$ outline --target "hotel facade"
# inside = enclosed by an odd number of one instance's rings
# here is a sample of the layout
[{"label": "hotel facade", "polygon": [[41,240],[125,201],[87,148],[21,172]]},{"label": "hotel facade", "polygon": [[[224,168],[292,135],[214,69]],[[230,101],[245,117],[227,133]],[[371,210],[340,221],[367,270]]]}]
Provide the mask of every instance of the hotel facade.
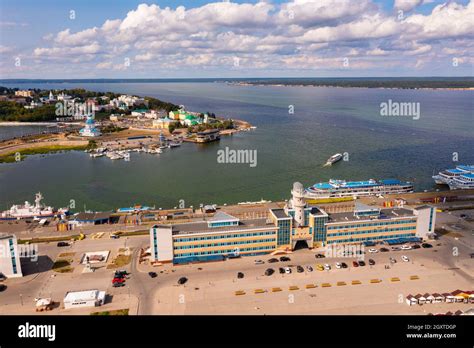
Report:
[{"label": "hotel facade", "polygon": [[304,187],[299,183],[295,183],[292,192],[292,198],[285,208],[269,209],[267,218],[247,219],[240,219],[221,211],[209,219],[187,223],[155,225],[150,230],[151,261],[181,263],[218,260],[226,257],[267,254],[279,250],[292,250],[301,246],[310,248],[338,244],[356,244],[380,242],[404,242],[417,240],[434,231],[436,210],[430,206],[424,206],[413,209],[397,208],[381,209],[356,203],[353,212],[346,212],[329,214],[319,207],[308,207],[304,199]]}]

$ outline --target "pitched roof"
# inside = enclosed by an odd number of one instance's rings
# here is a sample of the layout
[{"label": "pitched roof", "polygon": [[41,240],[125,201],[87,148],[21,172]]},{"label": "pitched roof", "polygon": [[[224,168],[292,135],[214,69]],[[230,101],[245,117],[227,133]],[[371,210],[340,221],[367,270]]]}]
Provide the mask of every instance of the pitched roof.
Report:
[{"label": "pitched roof", "polygon": [[231,215],[221,211],[218,211],[210,220],[210,222],[214,222],[219,221],[219,222],[226,221],[238,221],[239,219]]}]

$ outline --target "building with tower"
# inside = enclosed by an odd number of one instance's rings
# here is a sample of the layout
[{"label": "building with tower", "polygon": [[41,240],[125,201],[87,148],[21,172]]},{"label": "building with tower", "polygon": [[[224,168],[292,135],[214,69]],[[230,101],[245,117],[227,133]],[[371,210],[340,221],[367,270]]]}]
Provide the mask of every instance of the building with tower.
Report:
[{"label": "building with tower", "polygon": [[101,135],[101,134],[100,130],[95,127],[95,122],[92,116],[87,116],[87,119],[85,123],[85,127],[80,130],[79,133],[81,136],[88,137],[96,137]]},{"label": "building with tower", "polygon": [[294,250],[302,247],[311,248],[339,244],[371,244],[379,242],[399,243],[419,241],[434,229],[436,210],[431,207],[421,207],[413,209],[397,208],[381,209],[356,202],[352,211],[328,213],[321,207],[308,205],[304,197],[305,191],[301,183],[295,182],[291,191],[292,197],[284,208],[272,208],[267,211],[266,216],[249,219],[241,219],[219,210],[213,217],[187,223],[157,224],[150,229],[151,260],[158,262],[186,263],[217,260],[228,257],[265,254],[280,251]]}]

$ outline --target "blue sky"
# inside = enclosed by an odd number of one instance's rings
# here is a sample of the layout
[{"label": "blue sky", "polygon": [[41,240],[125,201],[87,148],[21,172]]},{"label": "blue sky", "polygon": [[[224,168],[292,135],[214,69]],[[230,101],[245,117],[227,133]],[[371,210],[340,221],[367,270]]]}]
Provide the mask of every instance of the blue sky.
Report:
[{"label": "blue sky", "polygon": [[[473,76],[473,30],[474,6],[469,0],[440,1],[436,0],[294,0],[213,2],[201,0],[186,1],[84,0],[58,1],[48,0],[0,1],[0,78],[8,78],[193,77],[324,76]],[[70,11],[74,11],[75,18],[70,19]]]}]

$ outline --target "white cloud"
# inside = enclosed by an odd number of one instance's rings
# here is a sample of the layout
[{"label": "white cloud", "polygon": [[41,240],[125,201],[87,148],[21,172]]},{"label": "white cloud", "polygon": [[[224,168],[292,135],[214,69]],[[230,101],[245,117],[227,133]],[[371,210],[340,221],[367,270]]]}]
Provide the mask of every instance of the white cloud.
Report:
[{"label": "white cloud", "polygon": [[[291,0],[280,4],[271,2],[243,3],[217,2],[191,8],[181,6],[174,8],[155,5],[141,4],[121,18],[107,20],[92,27],[76,31],[66,28],[54,34],[43,34],[42,46],[32,49],[32,53],[44,69],[48,68],[47,60],[54,60],[55,69],[62,61],[64,65],[73,63],[79,68],[84,69],[146,71],[152,73],[161,69],[178,70],[182,67],[201,69],[213,68],[222,70],[235,69],[232,58],[240,57],[240,69],[292,69],[317,67],[324,64],[328,69],[341,69],[341,57],[351,57],[350,69],[379,69],[383,71],[384,66],[416,66],[419,60],[418,67],[429,67],[431,62],[447,58],[450,53],[442,48],[458,49],[462,46],[464,50],[457,56],[467,57],[473,54],[474,48],[469,39],[474,36],[474,29],[471,23],[474,13],[474,0],[467,5],[451,2],[433,7],[432,13],[418,14],[417,6],[429,2],[421,0],[406,1],[396,0],[393,7],[409,12],[403,20],[399,20],[394,12],[386,11],[372,0]],[[128,58],[133,59],[131,67],[116,63]]]}]

